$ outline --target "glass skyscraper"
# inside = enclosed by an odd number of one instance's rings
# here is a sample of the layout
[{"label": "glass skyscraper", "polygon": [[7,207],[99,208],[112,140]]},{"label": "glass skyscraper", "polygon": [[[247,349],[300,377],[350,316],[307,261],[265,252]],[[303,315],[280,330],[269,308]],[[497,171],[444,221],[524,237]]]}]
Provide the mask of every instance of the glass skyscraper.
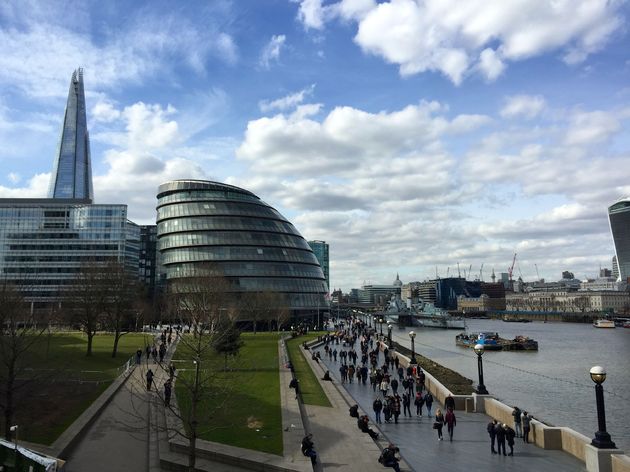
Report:
[{"label": "glass skyscraper", "polygon": [[630,275],[630,199],[621,199],[608,208],[609,222],[614,243],[619,276],[618,281],[627,282]]},{"label": "glass skyscraper", "polygon": [[71,80],[63,124],[49,189],[49,198],[65,198],[93,200],[93,192],[91,170],[89,137],[87,128],[86,107],[83,80],[83,69],[78,69],[73,72]]},{"label": "glass skyscraper", "polygon": [[328,290],[330,290],[329,260],[329,245],[324,241],[316,240],[308,241],[308,243],[319,262],[325,277]]},{"label": "glass skyscraper", "polygon": [[274,292],[284,294],[293,315],[314,314],[329,307],[326,297],[328,290],[325,278],[319,263],[309,245],[292,224],[277,211],[254,194],[241,188],[216,182],[193,180],[177,180],[160,185],[158,192],[157,217],[158,248],[167,283],[185,282],[185,278],[203,276],[211,263],[213,269],[218,268],[229,284],[230,290],[235,299],[257,292]]}]

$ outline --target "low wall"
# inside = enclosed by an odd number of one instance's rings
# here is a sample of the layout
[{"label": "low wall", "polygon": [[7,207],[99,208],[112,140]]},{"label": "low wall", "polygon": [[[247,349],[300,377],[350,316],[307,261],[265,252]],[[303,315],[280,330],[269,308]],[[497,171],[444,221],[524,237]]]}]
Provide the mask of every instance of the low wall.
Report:
[{"label": "low wall", "polygon": [[630,472],[630,458],[626,455],[612,455],[612,472]]}]

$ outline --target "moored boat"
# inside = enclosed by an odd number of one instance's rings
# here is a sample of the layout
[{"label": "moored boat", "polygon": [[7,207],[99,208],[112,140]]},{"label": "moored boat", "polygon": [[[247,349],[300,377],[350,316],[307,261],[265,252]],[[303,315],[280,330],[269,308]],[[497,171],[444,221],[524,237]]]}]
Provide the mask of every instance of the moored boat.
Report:
[{"label": "moored boat", "polygon": [[521,350],[538,351],[538,342],[526,336],[517,336],[511,340],[499,337],[498,333],[488,332],[483,332],[479,333],[462,333],[456,336],[456,346],[473,348],[477,344],[482,344],[485,350],[492,350],[496,351],[501,350]]},{"label": "moored boat", "polygon": [[615,324],[613,321],[604,319],[597,319],[593,324],[594,327],[599,328],[615,328]]}]

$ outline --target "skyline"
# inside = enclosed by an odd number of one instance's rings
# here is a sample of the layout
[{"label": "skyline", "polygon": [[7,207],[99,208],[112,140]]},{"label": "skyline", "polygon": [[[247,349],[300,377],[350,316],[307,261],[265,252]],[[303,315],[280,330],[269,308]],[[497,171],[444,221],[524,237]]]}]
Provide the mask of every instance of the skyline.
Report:
[{"label": "skyline", "polygon": [[140,4],[52,2],[58,7],[40,8],[41,2],[9,2],[0,6],[0,138],[0,197],[45,197],[63,116],[69,74],[83,66],[91,143],[95,203],[128,203],[130,218],[140,224],[155,224],[157,185],[176,178],[210,179],[247,188],[286,215],[306,239],[329,242],[331,289],[358,287],[365,281],[388,285],[398,272],[405,282],[439,276],[473,265],[473,275],[484,262],[484,278],[505,271],[518,252],[515,278],[536,279],[535,263],[542,277],[556,281],[565,269],[580,277],[596,275],[600,266],[610,268],[614,252],[606,208],[630,191],[628,124],[630,117],[630,60],[627,28],[628,8],[625,2],[531,2],[506,5],[501,2],[446,2],[398,0],[377,4],[367,0],[330,2],[296,1],[190,3],[174,9],[161,2]]}]

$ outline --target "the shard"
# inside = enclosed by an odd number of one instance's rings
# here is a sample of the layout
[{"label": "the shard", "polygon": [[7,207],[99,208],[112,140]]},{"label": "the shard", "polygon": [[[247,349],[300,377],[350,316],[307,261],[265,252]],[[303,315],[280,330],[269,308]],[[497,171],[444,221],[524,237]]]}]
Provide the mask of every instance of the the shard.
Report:
[{"label": "the shard", "polygon": [[82,69],[76,69],[72,75],[63,125],[53,172],[50,183],[49,198],[67,198],[93,200],[93,191],[91,169],[89,136],[87,128],[86,109]]}]

